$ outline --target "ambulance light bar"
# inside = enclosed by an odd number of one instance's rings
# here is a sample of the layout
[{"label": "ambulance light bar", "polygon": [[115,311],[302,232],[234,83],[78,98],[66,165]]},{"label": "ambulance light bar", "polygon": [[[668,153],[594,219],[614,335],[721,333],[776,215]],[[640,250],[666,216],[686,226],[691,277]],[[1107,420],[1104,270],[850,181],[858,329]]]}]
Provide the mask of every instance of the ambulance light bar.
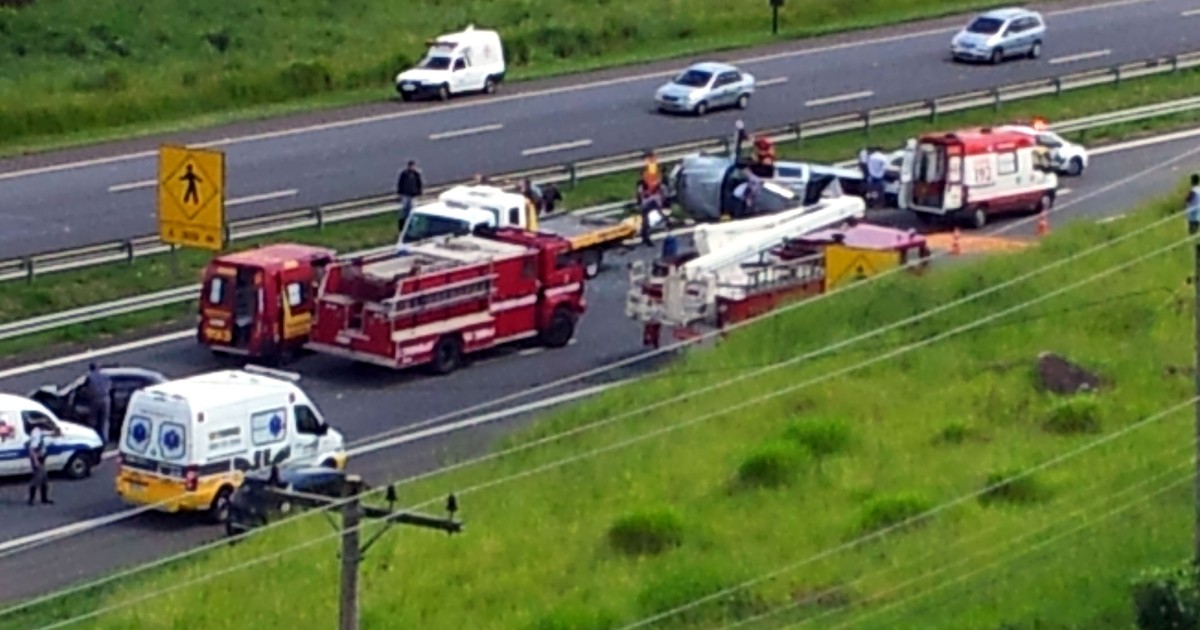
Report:
[{"label": "ambulance light bar", "polygon": [[253,364],[246,364],[242,370],[248,373],[294,382],[299,382],[302,376],[298,373],[275,369]]}]

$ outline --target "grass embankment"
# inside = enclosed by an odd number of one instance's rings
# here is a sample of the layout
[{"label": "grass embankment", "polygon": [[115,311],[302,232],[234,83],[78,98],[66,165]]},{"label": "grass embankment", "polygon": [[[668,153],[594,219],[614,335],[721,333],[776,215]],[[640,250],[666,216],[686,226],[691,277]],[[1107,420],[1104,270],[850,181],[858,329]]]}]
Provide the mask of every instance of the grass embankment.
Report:
[{"label": "grass embankment", "polygon": [[[1047,294],[1182,238],[1181,218],[1119,243],[1114,238],[1178,211],[1174,196],[1110,224],[1077,223],[1058,230],[1031,251],[934,269],[923,277],[901,274],[800,308],[734,334],[714,350],[693,352],[659,376],[562,411],[506,445],[523,443],[691,391],[691,399],[528,451],[400,488],[402,505],[414,505],[458,490],[467,533],[451,538],[420,530],[393,531],[374,547],[362,567],[363,619],[367,626],[592,630],[616,628],[829,550],[1120,430],[1192,395],[1192,251],[1185,246],[968,332],[806,388],[804,382]],[[779,627],[781,619],[827,629],[853,620],[856,628],[1071,627],[1130,628],[1129,580],[1142,568],[1186,557],[1191,543],[1191,493],[1186,484],[1114,518],[1101,518],[1113,505],[1143,496],[1186,475],[1192,446],[1188,408],[1088,452],[876,540],[828,555],[654,627],[713,628],[781,608],[785,611],[752,628]],[[177,585],[185,588],[156,598],[154,606],[129,606],[89,622],[89,628],[253,626],[265,630],[332,623],[337,613],[335,540],[197,585],[187,581],[331,533],[323,518],[312,516],[275,532],[118,585],[104,593],[57,603],[5,621],[8,627],[23,627],[79,614]],[[735,386],[704,391],[716,382],[813,351],[1020,276],[1101,243],[1094,254],[970,303],[831,355],[756,375]],[[1043,351],[1056,352],[1098,374],[1105,382],[1098,393],[1063,397],[1039,389],[1034,363]],[[648,439],[502,484],[511,475],[639,437]],[[1091,529],[1057,540],[1052,538],[1090,521]]]},{"label": "grass embankment", "polygon": [[[810,139],[800,143],[785,143],[778,148],[781,157],[827,162],[848,159],[863,142],[898,147],[905,139],[925,131],[989,123],[1034,115],[1063,120],[1175,99],[1200,92],[1200,71],[1183,71],[1177,75],[1131,80],[1118,87],[1103,86],[1007,104],[998,112],[983,109],[941,116],[937,122],[918,121],[874,127],[868,134],[853,132]],[[0,323],[169,288],[194,281],[210,257],[201,251],[178,251],[178,277],[173,273],[168,254],[136,259],[132,265],[119,264],[35,277],[32,283],[7,282],[0,294]],[[332,224],[323,229],[296,230],[233,245],[236,250],[272,242],[289,241],[326,245],[344,252],[385,245],[395,240],[394,215],[375,218]],[[630,198],[635,172],[581,180],[576,188],[565,191],[568,206],[576,209]],[[1200,117],[1200,113],[1189,113],[1098,129],[1082,134],[1070,134],[1085,142],[1107,141],[1194,124]],[[72,342],[96,337],[94,326],[69,328],[0,343],[0,357],[67,341]],[[113,318],[105,323],[102,333],[134,330],[151,323],[168,323],[181,309],[166,309],[157,313],[144,313]]]},{"label": "grass embankment", "polygon": [[0,8],[0,68],[0,94],[11,95],[0,108],[0,144],[7,152],[207,124],[357,102],[381,101],[394,95],[393,76],[421,57],[428,39],[471,23],[501,31],[512,79],[534,78],[708,51],[807,37],[943,15],[994,4],[991,0],[865,0],[853,3],[792,0],[781,9],[780,35],[770,36],[770,9],[765,3],[751,12],[723,0],[688,0],[652,4],[630,0],[572,4],[568,10],[552,0],[474,1],[425,5],[408,1],[367,0],[353,4],[298,0],[281,5],[263,0],[222,0],[180,7],[159,3],[130,3],[113,0],[37,0],[22,8]]}]

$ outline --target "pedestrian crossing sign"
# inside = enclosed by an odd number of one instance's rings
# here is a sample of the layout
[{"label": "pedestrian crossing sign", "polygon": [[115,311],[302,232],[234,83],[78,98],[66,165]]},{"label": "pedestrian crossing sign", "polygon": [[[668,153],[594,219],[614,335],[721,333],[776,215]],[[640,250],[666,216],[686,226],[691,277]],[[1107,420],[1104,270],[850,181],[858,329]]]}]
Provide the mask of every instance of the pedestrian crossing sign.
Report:
[{"label": "pedestrian crossing sign", "polygon": [[158,198],[157,211],[160,239],[163,243],[219,251],[225,246],[225,201],[224,196],[225,164],[223,152],[219,151],[165,145],[160,147],[158,165]]}]

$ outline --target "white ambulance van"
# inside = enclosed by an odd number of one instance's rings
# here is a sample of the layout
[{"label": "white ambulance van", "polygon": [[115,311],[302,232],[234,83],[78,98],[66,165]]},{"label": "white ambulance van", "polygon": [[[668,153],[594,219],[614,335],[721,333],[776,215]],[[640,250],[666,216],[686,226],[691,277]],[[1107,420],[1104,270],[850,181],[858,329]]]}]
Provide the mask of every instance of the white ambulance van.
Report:
[{"label": "white ambulance van", "polygon": [[136,391],[130,401],[121,432],[116,490],[123,500],[134,505],[150,505],[163,512],[202,511],[215,523],[226,519],[230,495],[241,484],[244,472],[268,466],[325,466],[342,470],[346,457],[343,435],[326,424],[316,406],[298,385],[299,375],[246,365],[245,370],[225,370],[162,383]]},{"label": "white ambulance van", "polygon": [[506,68],[503,49],[499,34],[491,30],[475,30],[474,25],[470,25],[461,32],[442,35],[429,43],[429,49],[417,66],[399,73],[395,78],[396,89],[402,100],[406,101],[418,98],[434,96],[443,101],[455,95],[473,92],[494,93],[505,76]]}]

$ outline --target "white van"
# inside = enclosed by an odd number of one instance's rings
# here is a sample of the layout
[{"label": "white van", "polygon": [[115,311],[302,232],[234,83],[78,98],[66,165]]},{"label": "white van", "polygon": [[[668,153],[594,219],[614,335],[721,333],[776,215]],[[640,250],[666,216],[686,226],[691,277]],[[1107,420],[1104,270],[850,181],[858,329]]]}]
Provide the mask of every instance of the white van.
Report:
[{"label": "white van", "polygon": [[248,365],[244,370],[225,370],[171,381],[136,391],[130,401],[119,441],[119,466],[116,482],[117,493],[127,502],[139,505],[153,505],[162,512],[203,511],[216,523],[225,520],[230,495],[240,485],[245,471],[270,466],[325,466],[342,470],[346,459],[343,434],[327,426],[316,406],[296,383],[300,376]]},{"label": "white van", "polygon": [[442,35],[428,44],[429,48],[424,58],[413,68],[400,73],[395,77],[396,88],[402,100],[408,101],[415,98],[435,96],[441,100],[447,100],[453,95],[472,92],[494,93],[499,83],[504,79],[506,68],[501,41],[498,32],[490,30],[476,30],[472,24],[461,32]]},{"label": "white van", "polygon": [[48,408],[33,400],[9,394],[0,394],[0,476],[23,475],[32,472],[28,452],[28,444],[32,430],[37,427],[46,432],[47,471],[62,472],[69,478],[78,479],[89,476],[93,467],[100,463],[104,444],[96,430],[89,427],[59,419]]}]

